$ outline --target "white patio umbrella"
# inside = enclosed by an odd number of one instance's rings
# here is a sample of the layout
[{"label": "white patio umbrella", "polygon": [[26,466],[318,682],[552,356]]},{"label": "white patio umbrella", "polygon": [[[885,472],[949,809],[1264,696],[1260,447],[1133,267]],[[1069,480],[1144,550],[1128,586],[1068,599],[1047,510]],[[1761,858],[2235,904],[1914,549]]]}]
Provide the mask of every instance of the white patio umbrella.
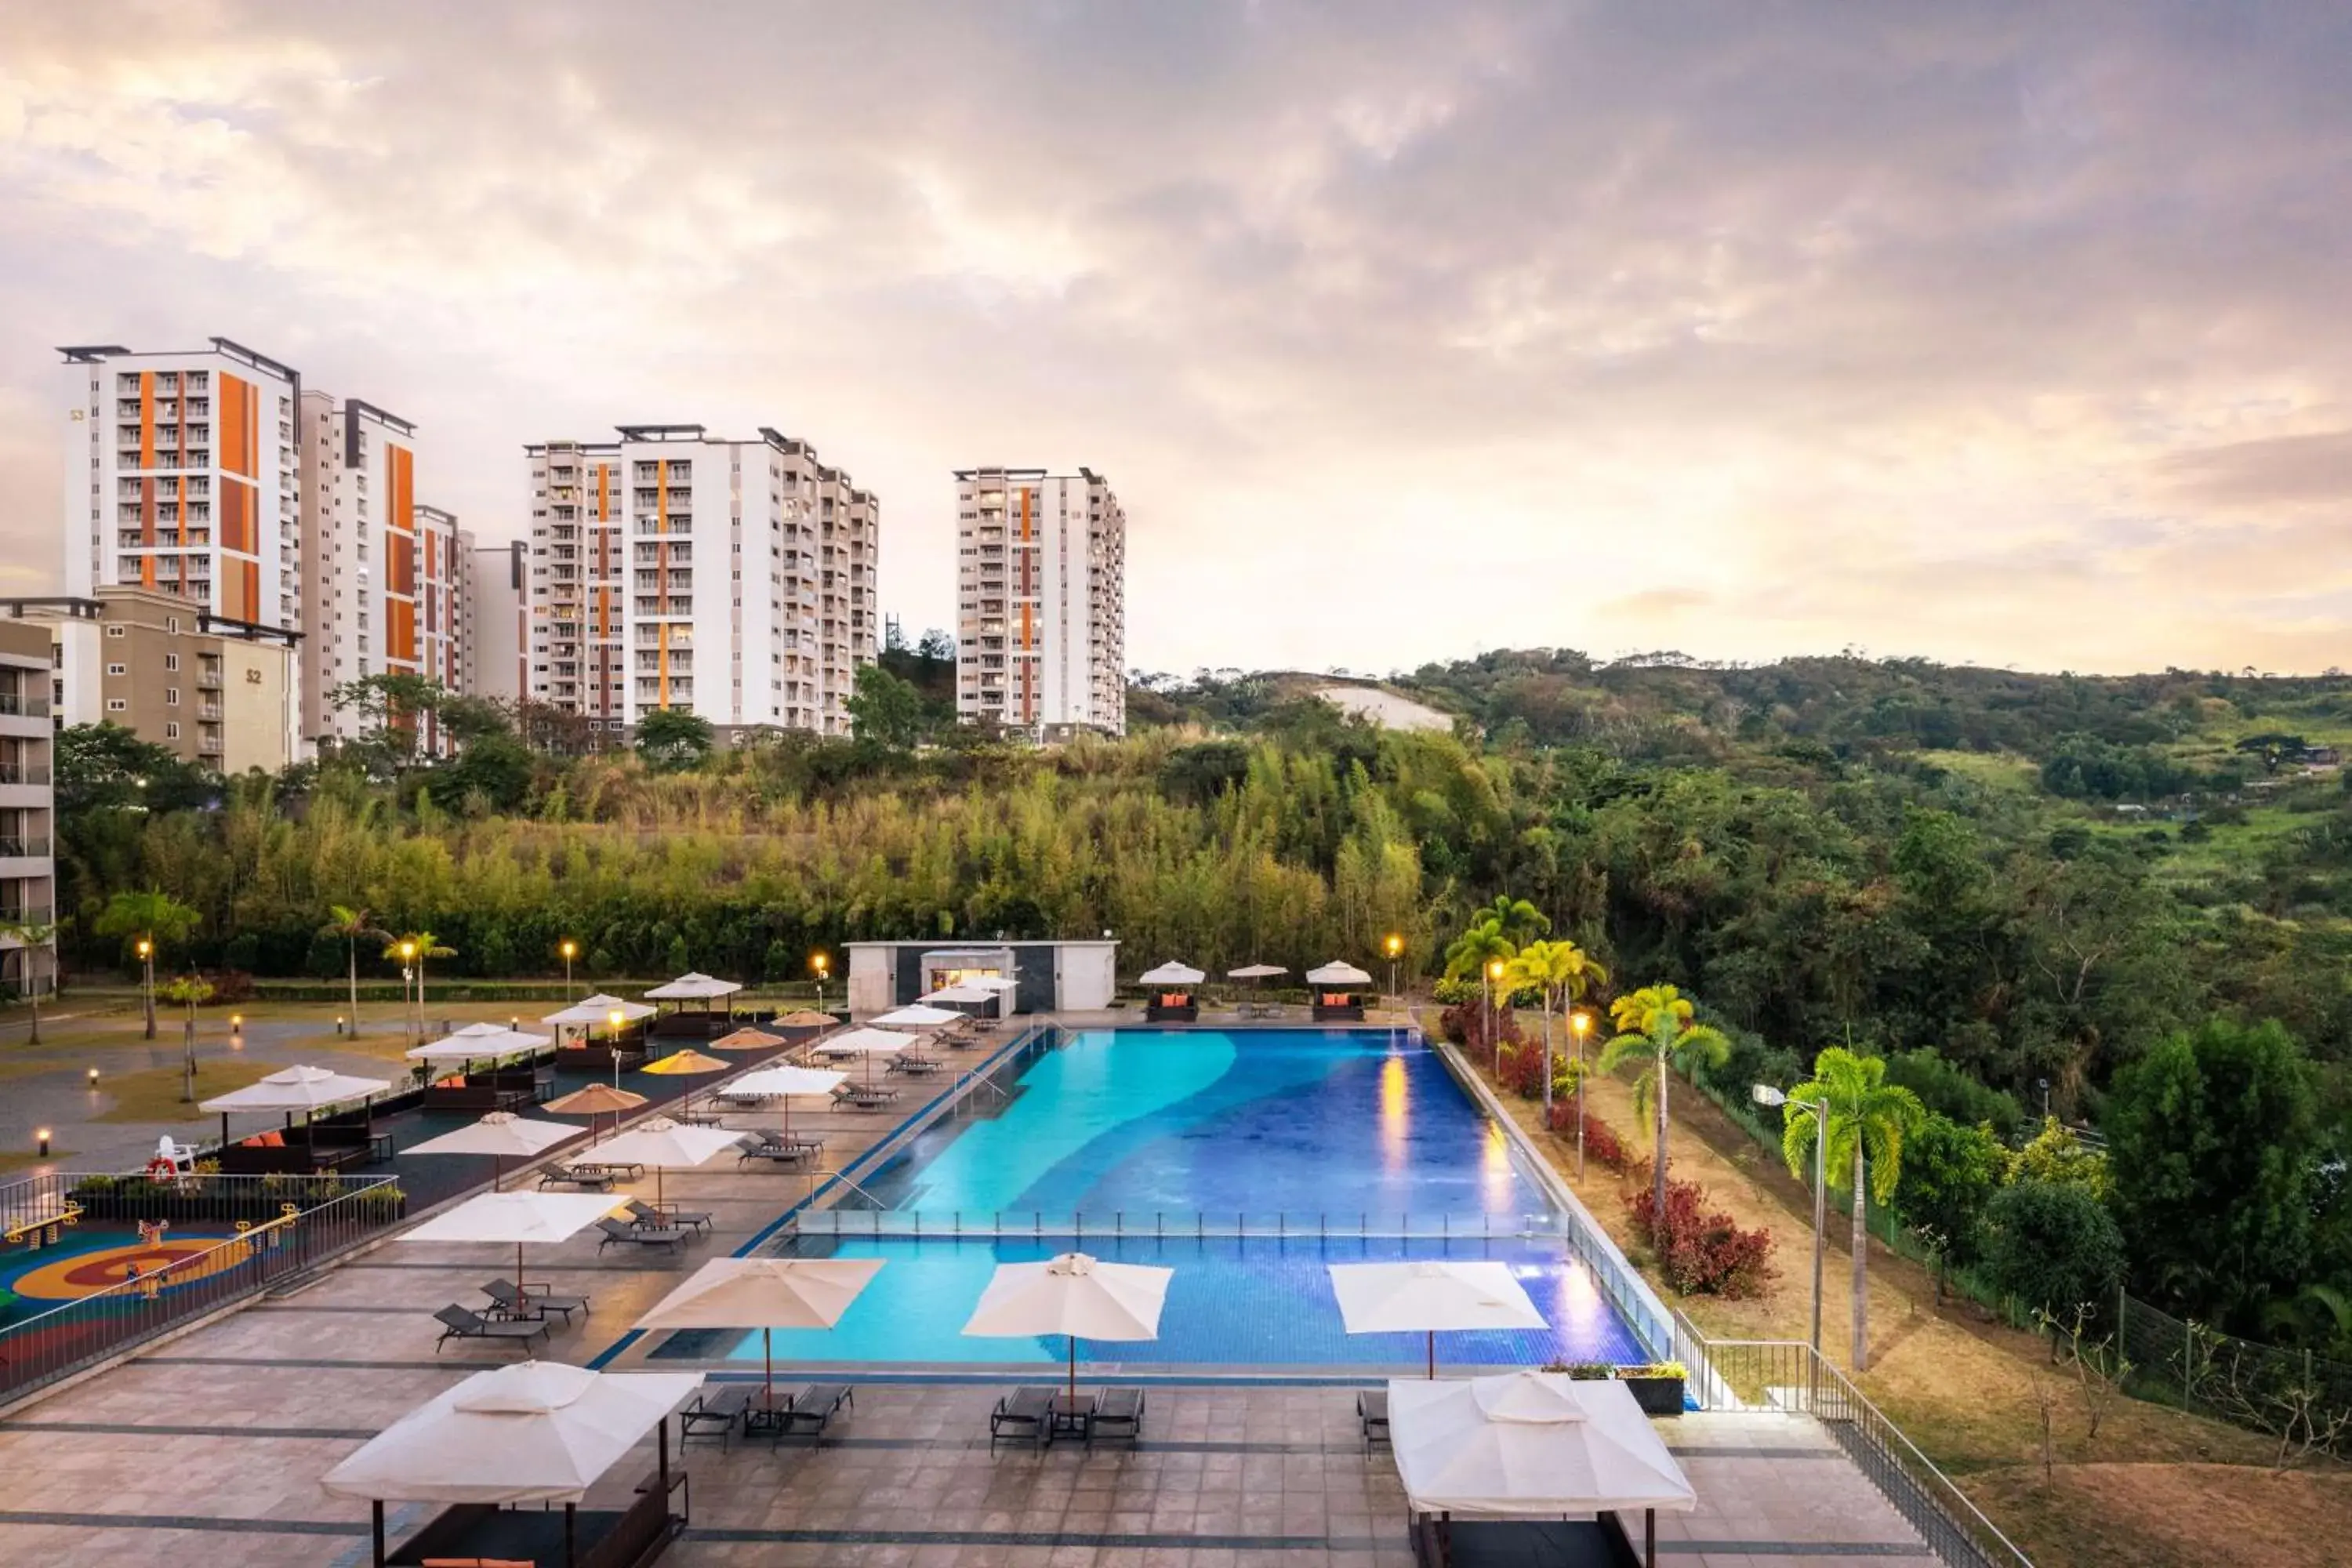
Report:
[{"label": "white patio umbrella", "polygon": [[969,983],[961,983],[922,994],[918,1001],[926,1004],[941,1004],[975,1005],[993,1003],[1000,993],[998,989]]},{"label": "white patio umbrella", "polygon": [[346,1075],[314,1066],[294,1066],[268,1074],[254,1084],[200,1102],[200,1109],[220,1114],[222,1145],[228,1144],[228,1113],[238,1110],[311,1111],[354,1100],[364,1099],[391,1089],[390,1081]]},{"label": "white patio umbrella", "polygon": [[1304,977],[1312,985],[1368,986],[1372,984],[1371,976],[1364,971],[1343,962],[1335,962],[1307,972]]},{"label": "white patio umbrella", "polygon": [[523,1118],[508,1111],[492,1111],[472,1123],[412,1146],[404,1152],[409,1155],[440,1154],[490,1155],[497,1161],[494,1192],[502,1182],[503,1163],[506,1158],[530,1158],[586,1131],[570,1123]]},{"label": "white patio umbrella", "polygon": [[706,1003],[737,994],[743,989],[740,984],[720,979],[697,972],[690,972],[660,986],[650,989],[644,994],[649,1001],[701,1001]]},{"label": "white patio umbrella", "polygon": [[1139,975],[1139,984],[1149,986],[1164,984],[1192,985],[1200,984],[1207,977],[1202,971],[1171,961]]},{"label": "white patio umbrella", "polygon": [[763,1405],[772,1405],[772,1332],[775,1329],[831,1329],[884,1265],[880,1258],[733,1258],[710,1260],[636,1321],[638,1330],[761,1329],[763,1344]]},{"label": "white patio umbrella", "polygon": [[653,1169],[656,1176],[656,1207],[663,1203],[662,1174],[665,1169],[697,1167],[723,1151],[739,1146],[743,1135],[740,1131],[684,1125],[656,1115],[606,1141],[597,1151],[596,1159],[605,1164],[640,1163]]},{"label": "white patio umbrella", "polygon": [[814,1053],[829,1059],[858,1056],[866,1058],[868,1082],[872,1077],[872,1061],[875,1057],[895,1054],[919,1044],[918,1037],[884,1028],[858,1027],[822,1039],[812,1047]]},{"label": "white patio umbrella", "polygon": [[331,1469],[320,1483],[332,1495],[370,1500],[374,1507],[375,1563],[383,1563],[383,1507],[385,1500],[485,1505],[563,1502],[567,1511],[651,1430],[658,1435],[660,1488],[668,1490],[667,1417],[703,1380],[697,1373],[600,1373],[556,1363],[528,1361],[477,1373],[399,1418]]},{"label": "white patio umbrella", "polygon": [[781,1066],[754,1070],[733,1081],[727,1091],[731,1095],[781,1098],[785,1101],[783,1132],[790,1133],[790,1100],[795,1096],[809,1097],[830,1094],[847,1076],[840,1071],[788,1066]]},{"label": "white patio umbrella", "polygon": [[1279,977],[1288,972],[1284,966],[1258,963],[1255,963],[1229,970],[1228,978],[1255,981],[1266,978]]},{"label": "white patio umbrella", "polygon": [[548,1037],[533,1035],[488,1022],[478,1022],[460,1028],[438,1040],[421,1045],[404,1052],[405,1059],[433,1063],[454,1061],[493,1060],[502,1057],[537,1050],[552,1043]]},{"label": "white patio umbrella", "polygon": [[1069,1394],[1075,1400],[1076,1340],[1133,1341],[1154,1340],[1172,1270],[1163,1267],[1102,1262],[1085,1253],[1070,1252],[1044,1262],[1000,1264],[961,1332],[975,1337],[1025,1337],[1058,1333],[1069,1339]]},{"label": "white patio umbrella", "polygon": [[1328,1266],[1348,1333],[1423,1331],[1428,1341],[1428,1377],[1434,1379],[1434,1332],[1441,1331],[1541,1329],[1547,1324],[1506,1263],[1480,1260],[1423,1259]]},{"label": "white patio umbrella", "polygon": [[871,1025],[879,1026],[927,1028],[952,1023],[964,1016],[950,1009],[918,1004],[898,1008],[869,1020]]},{"label": "white patio umbrella", "polygon": [[597,994],[556,1013],[545,1016],[540,1021],[559,1026],[575,1026],[592,1027],[606,1024],[612,1012],[619,1011],[625,1022],[635,1022],[655,1016],[659,1009],[645,1004],[628,1001],[604,994]]},{"label": "white patio umbrella", "polygon": [[516,1250],[517,1289],[522,1289],[522,1246],[561,1243],[609,1213],[617,1205],[609,1194],[530,1192],[498,1192],[478,1195],[409,1230],[395,1239],[404,1243],[457,1243],[514,1244]]},{"label": "white patio umbrella", "polygon": [[1012,977],[998,975],[970,976],[959,984],[988,990],[1000,992],[1016,989],[1018,982]]},{"label": "white patio umbrella", "polygon": [[1396,1380],[1390,1384],[1389,1412],[1391,1449],[1412,1512],[1470,1517],[1516,1517],[1695,1510],[1696,1491],[1625,1384],[1612,1381],[1577,1381],[1559,1373],[1518,1371],[1467,1380]]}]

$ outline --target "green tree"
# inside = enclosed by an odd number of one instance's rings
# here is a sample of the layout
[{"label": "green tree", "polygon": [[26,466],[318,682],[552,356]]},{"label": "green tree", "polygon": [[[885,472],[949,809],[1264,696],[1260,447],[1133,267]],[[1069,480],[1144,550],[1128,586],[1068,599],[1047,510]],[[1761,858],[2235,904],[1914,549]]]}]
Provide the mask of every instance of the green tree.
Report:
[{"label": "green tree", "polygon": [[1654,1194],[1656,1215],[1665,1216],[1668,1157],[1669,1079],[1675,1068],[1690,1073],[1702,1062],[1719,1067],[1730,1055],[1730,1040],[1714,1026],[1696,1022],[1694,1004],[1671,984],[1656,984],[1617,997],[1612,1007],[1612,1020],[1619,1032],[1604,1044],[1597,1064],[1598,1071],[1613,1074],[1625,1061],[1639,1059],[1645,1064],[1635,1083],[1636,1110],[1651,1112],[1654,1124]]},{"label": "green tree", "polygon": [[1544,1064],[1542,1098],[1546,1126],[1549,1127],[1553,1093],[1553,1046],[1552,1019],[1555,1007],[1565,1008],[1571,1001],[1585,994],[1594,984],[1607,984],[1608,972],[1572,941],[1534,941],[1506,962],[1502,988],[1507,997],[1529,989],[1538,992],[1542,1010]]},{"label": "green tree", "polygon": [[1891,1203],[1901,1180],[1906,1142],[1927,1114],[1911,1090],[1885,1081],[1885,1062],[1878,1057],[1859,1055],[1843,1047],[1831,1047],[1815,1058],[1813,1079],[1789,1091],[1782,1142],[1784,1157],[1791,1173],[1802,1176],[1811,1161],[1815,1139],[1825,1139],[1824,1165],[1831,1172],[1851,1165],[1853,1202],[1852,1363],[1857,1373],[1867,1369],[1866,1213],[1870,1197]]},{"label": "green tree", "polygon": [[196,1007],[214,997],[215,989],[211,983],[193,974],[170,979],[160,990],[162,999],[175,1005],[184,1005],[186,1011],[184,1025],[184,1078],[183,1102],[193,1102],[195,1098],[196,1060],[195,1057]]},{"label": "green tree", "polygon": [[1936,1300],[1942,1303],[1949,1265],[1971,1265],[1979,1257],[1983,1210],[2004,1179],[2008,1153],[1989,1126],[1965,1124],[1931,1111],[1925,1116],[1905,1142],[1893,1204],[1905,1223],[1927,1239],[1936,1259]]},{"label": "green tree", "polygon": [[2121,1279],[2124,1267],[2124,1241],[2106,1208],[2079,1186],[2030,1180],[2002,1188],[1988,1203],[1984,1217],[1984,1265],[1989,1282],[2029,1309],[2062,1317],[2079,1305],[2105,1303]]},{"label": "green tree", "polygon": [[54,777],[58,818],[61,826],[92,811],[173,812],[203,806],[217,795],[221,785],[218,774],[183,761],[169,748],[145,741],[123,725],[106,723],[70,726],[57,731]]},{"label": "green tree", "polygon": [[0,936],[15,941],[21,950],[19,962],[24,994],[31,1010],[27,1043],[34,1046],[41,1043],[39,1009],[41,976],[38,972],[42,952],[48,951],[52,983],[55,977],[55,944],[62,927],[62,921],[0,919]]},{"label": "green tree", "polygon": [[2078,1187],[2096,1201],[2105,1201],[2113,1188],[2107,1155],[2086,1143],[2054,1117],[2047,1117],[2033,1139],[2009,1155],[2005,1180],[2011,1184],[2032,1181]]},{"label": "green tree", "polygon": [[[151,944],[151,951],[141,967],[149,969],[164,946],[186,941],[202,921],[198,910],[156,889],[114,892],[93,925],[96,934],[119,938],[129,954],[142,940]],[[143,989],[144,1038],[156,1038],[156,1017],[152,986]]]},{"label": "green tree", "polygon": [[853,692],[845,703],[856,740],[898,752],[911,751],[923,737],[925,720],[922,696],[911,682],[871,663],[857,668]]},{"label": "green tree", "polygon": [[375,926],[370,910],[362,906],[329,905],[331,920],[322,930],[326,933],[342,941],[346,948],[351,1036],[356,1037],[361,1028],[356,974],[357,946],[362,941],[373,941],[380,946],[394,940],[390,933]]},{"label": "green tree", "polygon": [[2300,1043],[2275,1021],[2249,1026],[2219,1017],[2169,1037],[2116,1079],[2103,1120],[2114,1186],[2109,1201],[2126,1245],[2135,1287],[2180,1314],[2243,1332],[2260,1332],[2266,1305],[2293,1300],[2307,1278],[2323,1138],[2312,1071]]},{"label": "green tree", "polygon": [[698,767],[709,755],[714,744],[714,731],[709,721],[687,709],[656,709],[642,715],[636,727],[635,750],[647,765],[659,771],[683,771]]},{"label": "green tree", "polygon": [[1528,900],[1504,894],[1496,897],[1491,903],[1476,912],[1479,919],[1493,921],[1515,944],[1523,944],[1549,932],[1552,922],[1538,907]]}]

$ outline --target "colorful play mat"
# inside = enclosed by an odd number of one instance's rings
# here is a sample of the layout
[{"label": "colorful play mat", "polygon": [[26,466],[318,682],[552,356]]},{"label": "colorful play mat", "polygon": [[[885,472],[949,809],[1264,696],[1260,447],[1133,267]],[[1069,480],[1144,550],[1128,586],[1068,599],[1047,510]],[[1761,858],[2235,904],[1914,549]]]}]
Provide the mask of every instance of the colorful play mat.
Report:
[{"label": "colorful play mat", "polygon": [[159,1289],[174,1289],[241,1263],[250,1253],[249,1247],[223,1245],[236,1240],[235,1234],[216,1228],[171,1232],[153,1241],[131,1232],[110,1228],[67,1228],[57,1244],[32,1250],[17,1248],[0,1256],[0,1321],[23,1317],[93,1294],[137,1277],[152,1277],[172,1265],[157,1282]]}]

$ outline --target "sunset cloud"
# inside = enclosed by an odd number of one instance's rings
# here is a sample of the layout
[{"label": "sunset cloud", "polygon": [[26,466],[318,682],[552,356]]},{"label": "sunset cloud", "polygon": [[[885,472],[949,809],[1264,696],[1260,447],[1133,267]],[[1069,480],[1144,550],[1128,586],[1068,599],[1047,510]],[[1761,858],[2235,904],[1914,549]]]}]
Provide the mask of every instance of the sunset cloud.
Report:
[{"label": "sunset cloud", "polygon": [[154,3],[11,7],[0,25],[0,574],[30,592],[58,552],[57,343],[247,342],[421,425],[420,492],[495,541],[527,521],[520,444],[658,418],[803,434],[884,500],[883,604],[914,629],[952,622],[952,468],[991,461],[1092,466],[1109,474],[1130,516],[1129,650],[1135,664],[1391,668],[1512,643],[1755,658],[1846,647],[2042,668],[2329,667],[2352,641],[2352,321],[2339,301],[2352,211],[2352,26],[2340,6],[1909,8],[1365,4],[628,6],[575,3],[300,6]]}]

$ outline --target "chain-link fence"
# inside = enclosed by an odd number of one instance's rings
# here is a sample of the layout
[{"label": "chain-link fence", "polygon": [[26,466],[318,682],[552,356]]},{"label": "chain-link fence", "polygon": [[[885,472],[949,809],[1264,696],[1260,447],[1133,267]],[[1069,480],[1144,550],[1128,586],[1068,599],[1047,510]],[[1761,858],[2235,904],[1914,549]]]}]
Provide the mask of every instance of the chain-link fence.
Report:
[{"label": "chain-link fence", "polygon": [[[2169,1404],[2261,1433],[2278,1444],[2280,1463],[2314,1451],[2352,1455],[2352,1365],[2311,1352],[2263,1344],[2214,1331],[2120,1293],[2086,1331],[2095,1339],[2083,1350],[2095,1365],[2114,1374],[2134,1396]],[[2074,1339],[2061,1323],[2061,1344]]]}]

